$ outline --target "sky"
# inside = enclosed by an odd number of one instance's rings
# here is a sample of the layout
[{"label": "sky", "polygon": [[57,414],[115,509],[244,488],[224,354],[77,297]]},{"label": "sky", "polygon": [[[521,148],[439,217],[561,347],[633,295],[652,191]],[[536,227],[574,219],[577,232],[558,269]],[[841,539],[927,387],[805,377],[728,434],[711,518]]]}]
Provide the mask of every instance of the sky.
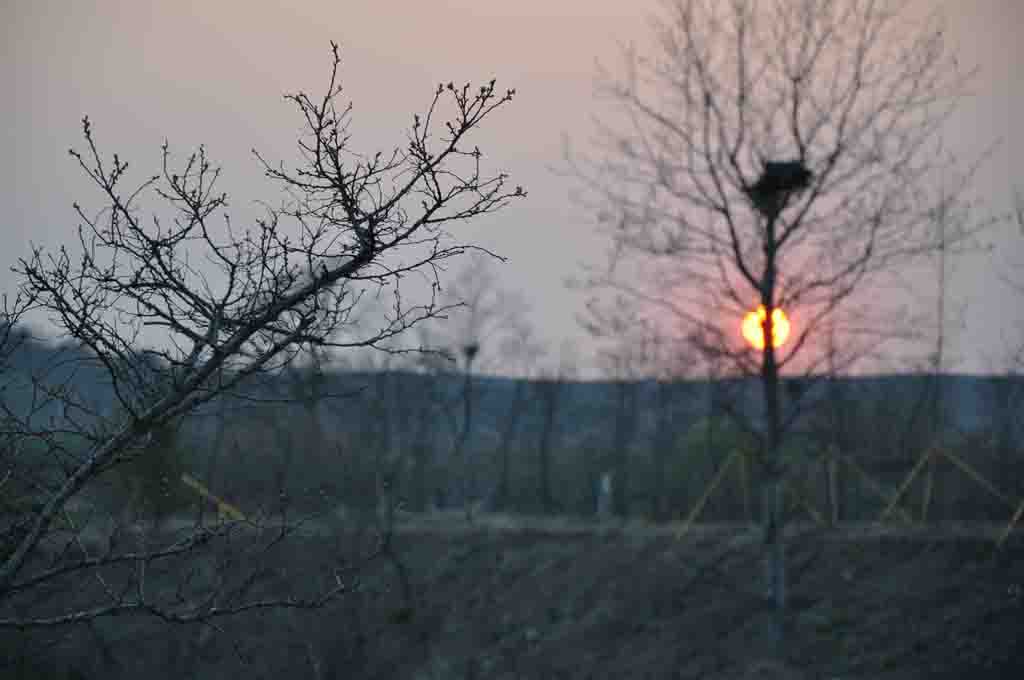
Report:
[{"label": "sky", "polygon": [[[360,150],[388,150],[402,143],[413,113],[424,110],[438,82],[484,82],[497,77],[499,90],[514,86],[518,96],[487,121],[475,139],[493,165],[529,190],[529,197],[465,227],[460,234],[510,259],[497,270],[501,287],[520,292],[531,304],[530,320],[554,356],[571,350],[581,368],[592,365],[592,344],[577,322],[583,299],[563,285],[586,263],[600,263],[609,244],[587,212],[570,197],[578,183],[552,170],[561,166],[563,134],[584,149],[593,136],[593,116],[605,105],[595,97],[596,63],[618,68],[621,45],[649,40],[647,18],[659,5],[653,0],[404,0],[307,0],[303,2],[189,0],[13,0],[0,6],[0,105],[5,121],[0,137],[0,291],[13,292],[18,280],[8,271],[33,243],[53,247],[71,239],[78,221],[72,201],[99,209],[101,198],[67,154],[68,147],[82,148],[80,118],[89,115],[102,152],[120,152],[140,178],[159,171],[160,147],[166,137],[179,159],[202,142],[222,169],[221,189],[228,192],[234,225],[260,214],[255,201],[280,199],[249,151],[254,147],[267,158],[292,160],[302,121],[281,95],[297,91],[321,93],[329,75],[331,39],[341,44],[343,96],[354,103],[352,135]],[[978,178],[979,195],[993,215],[1009,211],[1014,182],[1024,189],[1024,138],[1014,124],[1024,119],[1024,47],[1024,4],[1016,0],[957,0],[944,3],[961,62],[979,66],[980,76],[946,131],[951,148],[968,154],[995,143],[995,151]],[[953,335],[953,371],[981,373],[1000,368],[1008,347],[1024,339],[1024,304],[998,275],[1017,265],[1024,282],[1024,236],[1008,223],[989,233],[998,260],[976,256],[956,263],[951,294],[965,312]],[[160,210],[152,199],[142,205]]]}]

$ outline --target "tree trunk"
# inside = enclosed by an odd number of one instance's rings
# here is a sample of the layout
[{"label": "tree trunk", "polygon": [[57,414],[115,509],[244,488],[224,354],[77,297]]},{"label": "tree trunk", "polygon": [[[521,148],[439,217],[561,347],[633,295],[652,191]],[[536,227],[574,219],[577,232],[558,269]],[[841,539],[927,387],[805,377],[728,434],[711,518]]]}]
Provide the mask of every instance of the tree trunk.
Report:
[{"label": "tree trunk", "polygon": [[613,456],[614,462],[613,506],[615,515],[622,518],[626,517],[628,513],[629,471],[629,458],[628,451],[632,438],[635,415],[636,385],[621,379],[616,386],[617,397]]},{"label": "tree trunk", "polygon": [[775,307],[776,252],[777,244],[775,236],[777,214],[769,216],[766,226],[766,265],[763,277],[761,303],[766,311],[763,327],[763,345],[761,374],[767,434],[764,462],[765,476],[762,519],[768,593],[774,605],[772,636],[776,654],[781,654],[785,644],[786,612],[785,531],[784,474],[780,454],[782,432],[779,396],[779,372],[774,345],[773,315]]},{"label": "tree trunk", "polygon": [[525,381],[517,381],[512,402],[507,411],[501,432],[501,441],[498,454],[499,458],[499,475],[495,497],[495,511],[502,511],[506,509],[509,502],[510,486],[510,458],[511,448],[518,426],[525,401]]},{"label": "tree trunk", "polygon": [[472,426],[472,376],[469,363],[467,362],[464,379],[463,408],[463,425],[457,446],[459,454],[457,458],[461,467],[461,482],[462,502],[466,520],[472,522],[472,503],[475,490],[475,481],[473,477],[468,451],[468,441]]},{"label": "tree trunk", "polygon": [[412,466],[410,484],[410,509],[416,512],[426,512],[429,500],[428,482],[429,466],[434,444],[432,427],[434,426],[436,415],[434,404],[438,399],[436,378],[430,378],[424,386],[423,394],[411,404],[416,421],[412,434],[412,440],[409,444],[412,456]]},{"label": "tree trunk", "polygon": [[537,386],[540,391],[542,410],[542,424],[538,446],[539,490],[539,498],[542,511],[545,515],[554,513],[555,504],[551,487],[551,454],[558,403],[561,387],[557,380],[541,380]]},{"label": "tree trunk", "polygon": [[652,456],[654,479],[652,514],[655,521],[662,522],[668,519],[665,483],[667,463],[672,441],[672,430],[670,418],[671,390],[671,383],[664,381],[659,381],[656,388],[657,422]]}]

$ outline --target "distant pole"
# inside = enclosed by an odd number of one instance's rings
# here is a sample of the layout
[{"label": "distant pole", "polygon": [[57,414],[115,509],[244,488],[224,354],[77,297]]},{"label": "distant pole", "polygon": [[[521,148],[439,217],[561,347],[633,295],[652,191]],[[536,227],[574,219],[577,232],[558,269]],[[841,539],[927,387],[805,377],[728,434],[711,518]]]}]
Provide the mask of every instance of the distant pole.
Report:
[{"label": "distant pole", "polygon": [[458,446],[462,468],[462,492],[466,522],[473,522],[472,493],[475,480],[472,476],[469,463],[468,444],[472,421],[472,379],[471,366],[480,349],[479,342],[469,342],[461,348],[464,361],[464,373],[463,426]]}]

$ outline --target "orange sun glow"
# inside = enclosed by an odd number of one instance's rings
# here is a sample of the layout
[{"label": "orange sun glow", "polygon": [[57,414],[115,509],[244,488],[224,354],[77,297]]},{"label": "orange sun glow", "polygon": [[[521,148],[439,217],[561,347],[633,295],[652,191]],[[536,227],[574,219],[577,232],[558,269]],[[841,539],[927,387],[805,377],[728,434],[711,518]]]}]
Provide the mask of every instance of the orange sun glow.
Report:
[{"label": "orange sun glow", "polygon": [[[742,324],[742,335],[750,345],[759,350],[764,349],[764,340],[762,326],[767,314],[764,306],[760,305],[756,311],[752,311],[745,315]],[[775,308],[772,313],[773,335],[773,344],[776,348],[781,346],[787,339],[790,329],[790,322],[781,308]]]}]

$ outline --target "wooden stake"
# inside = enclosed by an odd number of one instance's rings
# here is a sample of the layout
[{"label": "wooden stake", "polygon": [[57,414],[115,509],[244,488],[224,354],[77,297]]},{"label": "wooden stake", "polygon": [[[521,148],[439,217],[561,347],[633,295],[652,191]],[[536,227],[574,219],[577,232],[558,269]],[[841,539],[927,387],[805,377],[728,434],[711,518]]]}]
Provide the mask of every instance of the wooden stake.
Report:
[{"label": "wooden stake", "polygon": [[925,486],[922,499],[921,518],[921,522],[927,522],[928,512],[933,488],[936,464],[934,457],[930,457],[925,482]]},{"label": "wooden stake", "polygon": [[677,540],[683,538],[688,532],[694,521],[700,514],[711,495],[720,483],[732,462],[740,452],[733,450],[727,457],[710,483],[702,496],[694,507],[685,521],[683,527],[677,532],[675,537]]},{"label": "wooden stake", "polygon": [[[889,504],[878,519],[883,522],[896,506],[925,463],[929,461],[934,454],[934,450],[928,450],[918,461],[913,467],[910,472],[894,494]],[[913,523],[912,519],[908,517],[909,521]]]}]

